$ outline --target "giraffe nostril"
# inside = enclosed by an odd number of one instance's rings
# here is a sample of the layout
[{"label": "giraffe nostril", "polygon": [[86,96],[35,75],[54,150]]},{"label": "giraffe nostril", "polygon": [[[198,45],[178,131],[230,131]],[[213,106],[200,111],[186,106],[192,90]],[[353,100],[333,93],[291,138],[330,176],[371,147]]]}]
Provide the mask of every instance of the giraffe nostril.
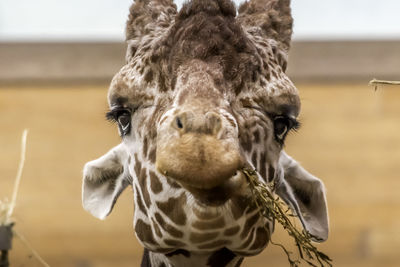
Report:
[{"label": "giraffe nostril", "polygon": [[183,124],[180,118],[178,117],[176,117],[176,124],[179,129],[183,129]]},{"label": "giraffe nostril", "polygon": [[179,132],[184,133],[191,130],[191,119],[193,116],[188,112],[182,112],[176,116],[175,117],[172,122],[172,127],[179,131]]}]

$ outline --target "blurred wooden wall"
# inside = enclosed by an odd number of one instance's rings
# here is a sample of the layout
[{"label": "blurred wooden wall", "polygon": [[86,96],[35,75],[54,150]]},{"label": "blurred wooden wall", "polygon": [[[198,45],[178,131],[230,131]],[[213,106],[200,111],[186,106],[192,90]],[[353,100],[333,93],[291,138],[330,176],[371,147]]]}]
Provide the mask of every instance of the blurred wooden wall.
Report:
[{"label": "blurred wooden wall", "polygon": [[[116,128],[103,118],[107,108],[106,94],[110,79],[124,63],[125,46],[121,44],[37,44],[0,44],[0,198],[10,196],[19,160],[20,136],[24,127],[29,129],[26,163],[15,213],[16,229],[23,234],[50,265],[60,267],[139,266],[142,250],[134,235],[132,226],[133,198],[131,190],[125,190],[107,221],[99,221],[83,210],[81,204],[81,176],[84,163],[100,156],[120,142]],[[294,43],[288,72],[298,86],[302,102],[301,122],[302,126],[299,132],[289,136],[286,150],[306,168],[325,182],[327,188],[331,231],[328,241],[317,246],[334,259],[334,266],[400,266],[400,196],[398,192],[400,187],[400,87],[382,87],[376,92],[366,84],[372,78],[400,79],[400,42],[388,42],[312,42]],[[271,245],[261,254],[246,260],[243,266],[289,266],[286,257],[279,247]],[[41,266],[29,250],[19,239],[15,239],[11,257],[12,266]],[[278,227],[273,240],[291,246],[290,238]]]},{"label": "blurred wooden wall", "polygon": [[[104,221],[99,221],[83,210],[81,203],[81,176],[84,163],[100,156],[120,142],[115,126],[105,120],[107,84],[95,86],[30,86],[0,87],[0,176],[0,198],[10,196],[19,159],[20,136],[24,128],[29,128],[26,163],[15,213],[16,224],[15,229],[25,235],[32,245],[52,266],[64,267],[119,266],[138,266],[141,257],[142,249],[135,238],[132,225],[133,207],[133,193],[129,188],[120,198],[112,214]],[[323,180],[327,189],[331,231],[328,241],[317,246],[333,258],[336,266],[398,266],[400,241],[400,176],[400,104],[400,89],[393,87],[383,88],[376,92],[365,84],[318,85],[298,84],[302,102],[301,122],[302,126],[298,133],[290,134],[285,149],[308,170]],[[286,257],[279,247],[271,245],[261,255],[247,259],[244,266],[288,266]],[[11,266],[42,266],[30,257],[31,253],[19,240],[15,239]],[[272,239],[290,246],[295,250],[285,232],[278,228]]]},{"label": "blurred wooden wall", "polygon": [[[88,83],[109,81],[124,63],[126,46],[121,43],[0,43],[0,84],[42,82],[52,81],[57,82],[83,82]],[[290,54],[288,74],[294,81],[303,82],[369,81],[373,78],[388,79],[395,79],[399,77],[400,61],[400,41],[316,41],[314,42],[293,42]]]}]

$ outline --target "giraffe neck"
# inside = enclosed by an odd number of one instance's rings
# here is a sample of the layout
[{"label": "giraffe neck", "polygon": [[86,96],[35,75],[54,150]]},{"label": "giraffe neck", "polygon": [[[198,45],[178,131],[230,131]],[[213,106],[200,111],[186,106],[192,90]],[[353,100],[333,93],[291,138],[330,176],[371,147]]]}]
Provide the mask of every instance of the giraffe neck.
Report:
[{"label": "giraffe neck", "polygon": [[205,266],[216,267],[239,267],[241,264],[244,258],[236,255],[228,249],[224,248],[214,252],[204,253],[195,253],[180,249],[170,253],[166,254],[152,252],[146,249],[144,251],[142,260],[141,267],[163,267],[182,266],[201,267]]}]

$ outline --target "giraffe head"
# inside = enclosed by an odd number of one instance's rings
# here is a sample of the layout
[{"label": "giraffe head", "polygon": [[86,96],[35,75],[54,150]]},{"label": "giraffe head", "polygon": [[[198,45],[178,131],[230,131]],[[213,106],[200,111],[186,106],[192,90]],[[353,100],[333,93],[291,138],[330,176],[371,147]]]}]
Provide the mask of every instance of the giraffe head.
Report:
[{"label": "giraffe head", "polygon": [[[240,170],[244,167],[257,169],[262,182],[276,181],[276,191],[298,215],[305,228],[319,241],[327,239],[328,223],[324,187],[320,180],[308,173],[282,150],[287,134],[298,127],[297,118],[300,111],[300,102],[297,90],[285,73],[292,28],[289,1],[255,0],[242,4],[237,15],[234,4],[227,0],[193,0],[185,3],[178,14],[174,4],[168,0],[138,0],[133,4],[127,26],[127,63],[113,78],[108,95],[110,111],[106,116],[117,123],[122,142],[104,156],[87,164],[84,171],[83,200],[85,208],[100,219],[106,217],[124,188],[132,184],[136,198],[135,225],[137,236],[147,248],[157,251],[180,249],[201,250],[201,245],[196,245],[191,228],[196,222],[190,221],[197,216],[200,221],[205,212],[223,217],[224,226],[239,229],[228,238],[222,238],[222,233],[214,236],[216,247],[203,247],[207,249],[226,247],[237,253],[255,254],[261,251],[269,241],[269,233],[258,230],[265,224],[250,200],[250,191]],[[165,240],[165,229],[159,219],[162,214],[169,218],[163,220],[172,227],[184,227],[187,231],[179,235],[175,230],[176,243]],[[218,208],[226,210],[227,216],[213,213]],[[248,236],[254,243],[244,244]],[[253,238],[256,232],[260,238]]]}]

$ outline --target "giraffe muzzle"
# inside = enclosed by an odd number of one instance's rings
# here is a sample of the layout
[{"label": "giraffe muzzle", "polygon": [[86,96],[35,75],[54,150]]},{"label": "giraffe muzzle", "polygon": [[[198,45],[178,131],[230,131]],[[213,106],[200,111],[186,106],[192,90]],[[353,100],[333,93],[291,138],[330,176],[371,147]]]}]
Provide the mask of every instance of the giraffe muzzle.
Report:
[{"label": "giraffe muzzle", "polygon": [[209,189],[220,185],[230,178],[235,175],[236,171],[241,168],[241,162],[238,150],[235,146],[229,143],[221,141],[212,136],[199,134],[188,133],[183,135],[178,140],[173,140],[157,148],[156,163],[157,169],[163,174],[176,180],[184,185],[204,189]]},{"label": "giraffe muzzle", "polygon": [[222,117],[218,114],[214,112],[210,112],[199,114],[189,111],[185,111],[178,114],[172,119],[169,125],[169,134],[164,136],[163,131],[159,132],[156,157],[156,166],[161,173],[179,182],[184,186],[201,189],[210,189],[221,185],[235,175],[236,171],[241,168],[241,159],[239,151],[239,142],[235,134],[228,134],[230,129],[223,128],[224,123]]}]

